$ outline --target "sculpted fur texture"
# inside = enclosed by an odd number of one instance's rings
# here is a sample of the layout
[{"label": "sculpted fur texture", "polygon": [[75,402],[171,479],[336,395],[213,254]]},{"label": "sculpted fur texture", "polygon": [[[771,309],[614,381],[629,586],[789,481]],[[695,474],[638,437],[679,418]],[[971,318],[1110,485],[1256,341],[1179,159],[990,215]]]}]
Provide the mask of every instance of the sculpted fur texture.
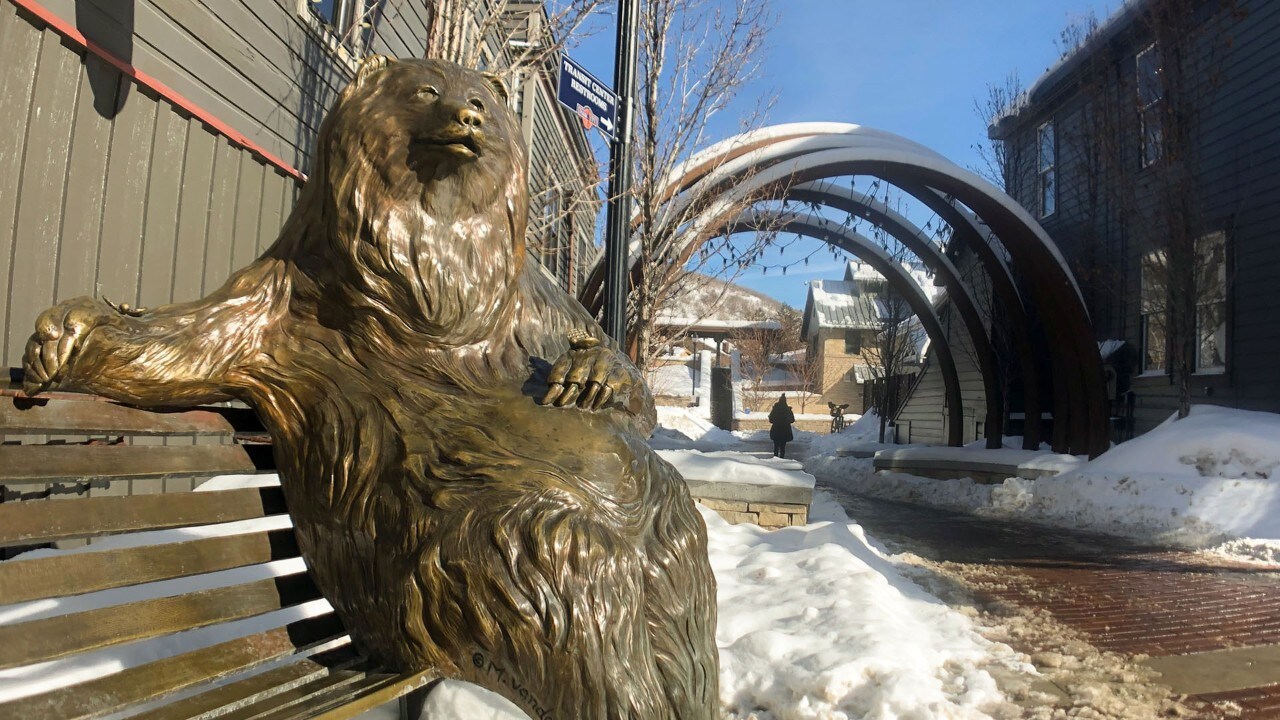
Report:
[{"label": "sculpted fur texture", "polygon": [[705,528],[681,479],[644,442],[654,422],[652,400],[633,365],[609,343],[587,313],[524,257],[527,202],[525,149],[498,82],[444,62],[374,59],[365,62],[321,127],[317,165],[274,247],[201,301],[140,311],[81,297],[43,312],[26,352],[27,389],[80,388],[133,404],[191,404],[237,398],[255,407],[271,434],[287,500],[310,571],[363,651],[393,670],[428,669],[502,692],[536,718],[711,718],[718,703],[714,581],[707,559]]}]

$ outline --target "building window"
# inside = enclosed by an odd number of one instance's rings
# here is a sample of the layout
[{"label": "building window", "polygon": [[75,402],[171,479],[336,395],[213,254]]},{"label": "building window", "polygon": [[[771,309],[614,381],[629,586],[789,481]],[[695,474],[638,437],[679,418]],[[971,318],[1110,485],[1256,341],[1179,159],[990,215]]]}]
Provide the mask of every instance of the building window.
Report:
[{"label": "building window", "polygon": [[862,350],[861,343],[861,333],[857,331],[847,330],[844,335],[844,352],[848,355],[855,355],[860,354]]},{"label": "building window", "polygon": [[1038,167],[1041,217],[1046,217],[1053,214],[1056,209],[1056,148],[1054,124],[1051,120],[1040,126],[1038,130]]},{"label": "building window", "polygon": [[1164,250],[1157,250],[1143,257],[1141,268],[1140,309],[1141,350],[1141,371],[1145,374],[1167,373],[1167,343],[1168,295],[1166,254]]},{"label": "building window", "polygon": [[1226,343],[1227,273],[1225,233],[1217,232],[1198,239],[1196,250],[1196,283],[1197,303],[1196,326],[1196,373],[1221,373],[1225,371],[1227,347]]},{"label": "building window", "polygon": [[1136,61],[1136,77],[1137,101],[1139,109],[1140,135],[1141,146],[1140,150],[1141,166],[1145,168],[1158,160],[1162,154],[1163,129],[1161,118],[1162,103],[1164,96],[1161,55],[1157,46],[1153,44],[1138,53]]},{"label": "building window", "polygon": [[557,261],[560,250],[559,241],[559,226],[563,218],[562,197],[557,185],[558,183],[552,175],[552,187],[547,190],[547,198],[544,209],[542,247],[543,265],[558,277],[557,266]]},{"label": "building window", "polygon": [[368,46],[371,24],[366,16],[366,11],[371,4],[368,0],[299,0],[301,13],[304,17],[318,21],[319,27],[334,38],[340,46],[350,51],[359,51]]}]

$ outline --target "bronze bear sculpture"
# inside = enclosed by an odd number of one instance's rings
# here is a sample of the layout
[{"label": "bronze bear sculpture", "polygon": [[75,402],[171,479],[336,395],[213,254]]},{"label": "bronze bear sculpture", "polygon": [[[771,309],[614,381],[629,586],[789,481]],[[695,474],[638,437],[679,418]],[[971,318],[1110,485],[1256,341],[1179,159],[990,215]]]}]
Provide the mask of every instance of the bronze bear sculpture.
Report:
[{"label": "bronze bear sculpture", "polygon": [[302,551],[316,582],[365,654],[395,670],[430,670],[494,689],[537,718],[711,719],[718,708],[715,587],[707,556],[705,527],[677,471],[652,453],[645,440],[654,423],[652,399],[633,365],[611,344],[585,310],[524,257],[527,212],[526,149],[494,77],[439,61],[399,61],[376,56],[364,62],[321,126],[315,169],[274,245],[205,299],[143,311],[85,297],[66,301],[40,315],[25,358],[27,390],[81,389],[137,405],[189,405],[239,398],[255,409],[271,433],[284,491]]}]

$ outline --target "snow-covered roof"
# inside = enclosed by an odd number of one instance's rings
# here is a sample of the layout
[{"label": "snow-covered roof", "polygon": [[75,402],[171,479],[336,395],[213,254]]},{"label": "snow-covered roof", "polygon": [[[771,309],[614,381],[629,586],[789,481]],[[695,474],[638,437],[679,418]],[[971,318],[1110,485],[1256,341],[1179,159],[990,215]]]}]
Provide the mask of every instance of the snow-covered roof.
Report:
[{"label": "snow-covered roof", "polygon": [[775,320],[751,320],[689,317],[666,314],[659,314],[655,319],[655,324],[659,326],[688,327],[696,329],[768,329],[777,330],[781,329],[781,324]]},{"label": "snow-covered roof", "polygon": [[855,281],[817,280],[811,283],[806,307],[807,315],[805,325],[809,332],[822,328],[859,329],[879,329],[882,317],[886,314],[883,304],[876,295],[863,292]]},{"label": "snow-covered roof", "polygon": [[1110,339],[1098,342],[1100,356],[1104,361],[1108,359],[1117,351],[1125,345],[1125,340],[1119,339]]},{"label": "snow-covered roof", "polygon": [[884,281],[884,276],[868,264],[856,260],[848,262],[844,278],[845,282],[862,280],[865,281]]},{"label": "snow-covered roof", "polygon": [[1051,66],[1026,90],[1014,99],[1013,103],[995,118],[988,132],[992,138],[1001,139],[1009,137],[1012,128],[1018,125],[1023,113],[1035,104],[1045,101],[1053,94],[1053,90],[1080,68],[1100,49],[1109,45],[1138,19],[1146,0],[1127,0],[1092,32],[1081,45],[1068,53]]}]

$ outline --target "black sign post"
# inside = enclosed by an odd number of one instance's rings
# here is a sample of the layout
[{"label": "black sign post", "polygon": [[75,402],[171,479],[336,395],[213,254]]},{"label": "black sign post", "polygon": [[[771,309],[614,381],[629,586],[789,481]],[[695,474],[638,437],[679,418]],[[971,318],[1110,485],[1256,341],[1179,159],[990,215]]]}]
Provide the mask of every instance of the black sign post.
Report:
[{"label": "black sign post", "polygon": [[636,91],[636,27],[638,23],[639,0],[619,0],[614,82],[612,90],[566,55],[562,54],[557,95],[559,102],[580,117],[587,129],[598,126],[611,142],[606,222],[604,289],[605,293],[603,323],[606,333],[624,347],[626,342],[626,301],[628,290],[627,264],[630,210],[631,171],[630,152],[633,101]]},{"label": "black sign post", "polygon": [[630,157],[633,103],[636,92],[636,42],[639,0],[619,0],[614,86],[618,94],[617,130],[612,147],[606,221],[605,259],[606,263],[604,316],[604,330],[622,346],[626,348],[626,302],[629,289],[627,262],[630,231],[632,168]]}]

